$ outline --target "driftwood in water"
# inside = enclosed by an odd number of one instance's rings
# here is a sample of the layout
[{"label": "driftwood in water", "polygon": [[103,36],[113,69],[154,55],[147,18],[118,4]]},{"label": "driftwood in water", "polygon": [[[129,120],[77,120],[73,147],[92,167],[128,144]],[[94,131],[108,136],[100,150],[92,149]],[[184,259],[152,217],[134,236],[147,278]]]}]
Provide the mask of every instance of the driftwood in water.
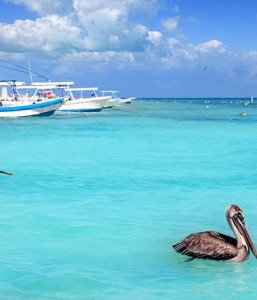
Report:
[{"label": "driftwood in water", "polygon": [[0,174],[1,173],[8,175],[13,175],[13,173],[11,172],[6,171],[2,170],[0,170]]}]

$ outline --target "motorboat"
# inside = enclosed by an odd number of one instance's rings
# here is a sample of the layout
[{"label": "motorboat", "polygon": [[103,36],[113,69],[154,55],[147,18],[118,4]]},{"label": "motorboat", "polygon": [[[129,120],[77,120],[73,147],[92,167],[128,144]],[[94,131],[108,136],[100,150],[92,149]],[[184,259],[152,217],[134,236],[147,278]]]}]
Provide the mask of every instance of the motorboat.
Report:
[{"label": "motorboat", "polygon": [[109,96],[111,97],[106,104],[107,105],[103,108],[112,108],[113,106],[118,104],[119,103],[119,99],[120,99],[117,94],[118,92],[119,91],[111,90],[102,90],[101,92],[103,97],[104,96]]},{"label": "motorboat", "polygon": [[128,104],[132,103],[132,101],[136,99],[135,97],[132,97],[128,98],[121,98],[120,97],[119,102],[123,104],[127,104],[130,103]]},{"label": "motorboat", "polygon": [[64,90],[67,92],[66,98],[67,100],[64,104],[59,110],[61,112],[98,112],[102,110],[106,105],[106,103],[112,98],[109,96],[98,96],[97,93],[98,88],[96,87],[82,88],[71,88],[69,87]]},{"label": "motorboat", "polygon": [[[38,116],[48,116],[53,115],[58,108],[64,103],[64,97],[51,97],[44,99],[37,97],[38,98],[33,97],[29,97],[27,92],[24,94],[27,96],[23,96],[18,90],[22,88],[27,88],[23,84],[19,84],[14,80],[11,81],[1,81],[0,84],[2,86],[2,90],[0,102],[0,117],[13,117]],[[13,93],[8,95],[8,87],[11,88]]]},{"label": "motorboat", "polygon": [[111,90],[103,90],[102,92],[102,96],[109,95],[111,96],[111,98],[108,102],[109,106],[107,107],[113,107],[115,105],[123,104],[127,103],[131,103],[135,98],[134,97],[128,98],[120,98],[118,95],[119,91]]}]

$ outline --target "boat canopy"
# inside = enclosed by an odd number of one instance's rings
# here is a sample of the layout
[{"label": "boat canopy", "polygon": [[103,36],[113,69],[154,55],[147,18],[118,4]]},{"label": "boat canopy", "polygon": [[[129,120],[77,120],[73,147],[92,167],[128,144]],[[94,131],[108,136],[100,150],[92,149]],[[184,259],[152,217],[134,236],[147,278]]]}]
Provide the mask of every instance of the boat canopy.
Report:
[{"label": "boat canopy", "polygon": [[91,88],[66,88],[65,91],[95,91],[99,89],[97,87],[93,87]]},{"label": "boat canopy", "polygon": [[41,89],[39,90],[48,89],[63,89],[64,87],[52,85],[41,85],[37,86],[36,85],[32,86],[20,86],[16,88],[19,89]]},{"label": "boat canopy", "polygon": [[17,82],[13,80],[8,81],[8,80],[4,81],[0,81],[0,86],[8,86],[12,85],[11,86],[15,85],[16,86],[20,86],[25,84],[25,82]]},{"label": "boat canopy", "polygon": [[74,82],[33,82],[32,85],[35,86],[44,86],[46,85],[51,86],[49,85],[54,86],[65,86],[65,87],[67,86],[74,85]]},{"label": "boat canopy", "polygon": [[105,93],[107,92],[112,93],[118,93],[118,91],[114,90],[103,90],[100,92]]}]

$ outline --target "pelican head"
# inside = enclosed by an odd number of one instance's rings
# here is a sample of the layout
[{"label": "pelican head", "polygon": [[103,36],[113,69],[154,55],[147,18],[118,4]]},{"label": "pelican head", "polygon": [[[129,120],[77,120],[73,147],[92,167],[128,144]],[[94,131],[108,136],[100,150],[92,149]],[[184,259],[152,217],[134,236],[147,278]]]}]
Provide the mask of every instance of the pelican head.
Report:
[{"label": "pelican head", "polygon": [[238,247],[239,246],[245,245],[248,249],[249,247],[256,258],[257,258],[257,251],[254,245],[251,237],[246,224],[243,211],[242,210],[239,206],[232,204],[227,208],[226,212],[226,216],[229,224],[231,228],[234,232],[237,238],[238,243]]}]

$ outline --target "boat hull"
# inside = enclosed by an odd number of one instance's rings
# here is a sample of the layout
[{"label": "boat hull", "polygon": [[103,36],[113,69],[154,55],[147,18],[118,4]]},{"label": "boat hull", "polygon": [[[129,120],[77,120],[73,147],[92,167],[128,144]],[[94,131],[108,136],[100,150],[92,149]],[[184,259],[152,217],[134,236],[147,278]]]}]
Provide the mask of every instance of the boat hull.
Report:
[{"label": "boat hull", "polygon": [[11,117],[15,118],[18,117],[39,116],[49,116],[53,115],[58,108],[63,104],[64,100],[64,98],[60,98],[49,101],[45,101],[33,103],[25,103],[18,105],[0,106],[0,118],[3,117]]},{"label": "boat hull", "polygon": [[68,113],[72,112],[76,113],[77,112],[99,112],[102,110],[102,106],[96,101],[84,99],[79,99],[77,100],[69,100],[64,103],[59,109],[59,112],[64,112]]},{"label": "boat hull", "polygon": [[113,98],[115,99],[110,99],[108,100],[103,108],[112,108],[119,103],[119,98]]},{"label": "boat hull", "polygon": [[130,98],[122,98],[118,101],[121,103],[125,104],[129,103],[128,104],[132,103],[132,101],[136,98],[132,97]]},{"label": "boat hull", "polygon": [[59,110],[59,112],[64,113],[72,113],[87,112],[99,112],[103,109],[101,108],[95,108],[89,109],[91,108],[76,109],[72,108],[74,109],[63,109]]}]

